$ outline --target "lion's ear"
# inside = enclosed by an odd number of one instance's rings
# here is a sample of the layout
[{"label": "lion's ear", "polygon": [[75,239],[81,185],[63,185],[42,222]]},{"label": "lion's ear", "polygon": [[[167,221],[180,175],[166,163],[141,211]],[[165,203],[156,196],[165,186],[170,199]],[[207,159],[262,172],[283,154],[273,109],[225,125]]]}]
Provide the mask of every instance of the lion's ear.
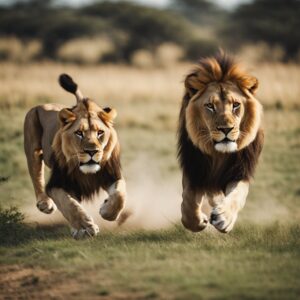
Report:
[{"label": "lion's ear", "polygon": [[112,123],[113,123],[113,121],[116,117],[117,116],[117,112],[116,110],[112,108],[107,107],[105,108],[101,111],[100,110],[99,117],[102,119],[107,122]]},{"label": "lion's ear", "polygon": [[109,107],[105,107],[104,109],[103,107],[103,110],[112,120],[116,118],[117,114],[117,111],[114,109]]},{"label": "lion's ear", "polygon": [[205,87],[199,80],[196,73],[188,74],[185,80],[185,85],[186,91],[188,94],[190,98],[194,96],[197,92],[202,91],[206,88]]},{"label": "lion's ear", "polygon": [[247,89],[250,93],[254,95],[258,87],[259,83],[257,78],[253,76],[247,76],[242,79],[240,83],[242,87]]},{"label": "lion's ear", "polygon": [[71,122],[73,122],[76,118],[75,114],[69,109],[67,108],[62,109],[59,113],[59,119],[62,125],[64,126]]}]

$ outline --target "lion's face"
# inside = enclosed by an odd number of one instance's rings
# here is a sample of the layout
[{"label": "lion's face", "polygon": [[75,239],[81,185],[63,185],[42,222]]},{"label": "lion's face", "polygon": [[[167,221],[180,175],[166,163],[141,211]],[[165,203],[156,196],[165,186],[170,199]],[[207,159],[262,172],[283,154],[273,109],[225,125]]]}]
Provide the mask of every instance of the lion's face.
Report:
[{"label": "lion's face", "polygon": [[103,109],[90,100],[84,100],[83,102],[78,104],[74,109],[64,109],[58,114],[61,121],[61,150],[68,164],[73,167],[79,167],[79,170],[85,174],[91,173],[95,173],[100,170],[102,161],[109,147],[109,144],[113,134],[113,130],[111,122],[116,115],[116,111],[109,109]]},{"label": "lion's face", "polygon": [[233,82],[218,83],[214,82],[207,85],[204,91],[196,93],[190,100],[186,110],[186,127],[189,135],[193,143],[207,154],[212,154],[213,151],[228,153],[238,151],[253,141],[259,126],[261,110],[260,105],[250,93],[246,94]]}]

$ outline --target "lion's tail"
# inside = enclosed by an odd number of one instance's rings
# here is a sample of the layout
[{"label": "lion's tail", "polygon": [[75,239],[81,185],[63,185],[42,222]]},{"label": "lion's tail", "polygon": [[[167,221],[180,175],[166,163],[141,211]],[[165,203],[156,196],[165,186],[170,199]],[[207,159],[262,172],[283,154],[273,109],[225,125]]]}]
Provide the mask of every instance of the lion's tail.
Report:
[{"label": "lion's tail", "polygon": [[59,77],[59,83],[62,88],[71,93],[75,95],[77,100],[77,104],[80,101],[82,101],[84,97],[79,89],[77,84],[73,81],[72,77],[67,74],[61,74]]}]

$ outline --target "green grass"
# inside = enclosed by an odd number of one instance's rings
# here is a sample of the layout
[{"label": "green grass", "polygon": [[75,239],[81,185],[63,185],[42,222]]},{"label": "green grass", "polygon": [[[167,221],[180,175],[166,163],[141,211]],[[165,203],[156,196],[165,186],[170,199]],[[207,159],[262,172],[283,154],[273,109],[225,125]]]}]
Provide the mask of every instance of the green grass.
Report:
[{"label": "green grass", "polygon": [[[299,262],[300,256],[300,226],[295,224],[282,225],[278,223],[266,226],[247,224],[239,225],[234,232],[228,235],[224,235],[212,230],[198,234],[190,233],[178,225],[169,230],[126,232],[104,232],[96,238],[89,240],[76,241],[69,237],[68,231],[65,227],[51,228],[32,228],[24,225],[23,231],[15,231],[15,240],[9,245],[0,245],[0,264],[20,264],[26,268],[34,267],[50,270],[63,270],[64,277],[76,279],[79,284],[86,276],[89,278],[87,287],[83,287],[82,291],[77,294],[78,297],[109,295],[115,299],[120,293],[130,298],[140,297],[144,299],[151,298],[184,299],[297,299],[300,291],[298,283],[300,268]],[[23,238],[24,230],[27,238]]]},{"label": "green grass", "polygon": [[[98,298],[102,299],[297,299],[300,292],[299,282],[300,270],[300,228],[298,224],[300,213],[299,203],[300,193],[299,187],[300,169],[300,110],[270,109],[265,112],[266,141],[262,157],[246,205],[233,232],[227,235],[221,234],[212,229],[199,234],[193,234],[183,229],[181,225],[175,225],[168,229],[152,231],[103,230],[98,237],[90,240],[76,241],[70,237],[69,229],[65,226],[47,227],[39,225],[26,224],[16,210],[5,210],[13,205],[18,205],[20,211],[26,205],[34,206],[34,195],[27,169],[23,147],[23,136],[22,125],[26,109],[10,107],[3,110],[0,119],[0,204],[2,208],[0,215],[0,271],[7,266],[18,266],[27,270],[32,269],[35,275],[41,270],[49,272],[46,279],[35,277],[31,280],[39,292],[47,291],[50,285],[42,282],[55,282],[58,293],[62,293],[60,287],[65,281],[73,292],[72,297],[80,299]],[[121,114],[117,125],[122,145],[123,165],[129,186],[134,184],[137,175],[135,167],[132,172],[129,167],[136,162],[137,157],[144,157],[151,168],[157,168],[161,177],[177,183],[180,174],[176,160],[176,151],[175,146],[177,106],[171,103],[164,103],[165,112],[160,114],[160,103],[142,104],[134,106],[126,118]],[[22,283],[20,289],[30,295],[34,292]],[[140,166],[139,172],[143,172],[147,166]],[[143,118],[133,118],[141,114]],[[8,295],[0,293],[0,298]]]}]

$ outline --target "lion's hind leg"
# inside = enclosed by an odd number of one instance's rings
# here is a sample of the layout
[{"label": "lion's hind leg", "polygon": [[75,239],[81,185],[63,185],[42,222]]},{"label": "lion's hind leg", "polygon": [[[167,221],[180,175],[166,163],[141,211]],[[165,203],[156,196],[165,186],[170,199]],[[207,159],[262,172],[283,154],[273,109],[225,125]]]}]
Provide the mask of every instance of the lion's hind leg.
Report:
[{"label": "lion's hind leg", "polygon": [[56,206],[51,198],[48,197],[45,192],[44,165],[43,157],[42,144],[41,145],[43,131],[38,116],[37,108],[32,108],[27,114],[25,118],[24,127],[24,148],[27,160],[28,169],[30,174],[36,196],[37,204],[38,209],[43,212],[48,214],[56,210]]}]

